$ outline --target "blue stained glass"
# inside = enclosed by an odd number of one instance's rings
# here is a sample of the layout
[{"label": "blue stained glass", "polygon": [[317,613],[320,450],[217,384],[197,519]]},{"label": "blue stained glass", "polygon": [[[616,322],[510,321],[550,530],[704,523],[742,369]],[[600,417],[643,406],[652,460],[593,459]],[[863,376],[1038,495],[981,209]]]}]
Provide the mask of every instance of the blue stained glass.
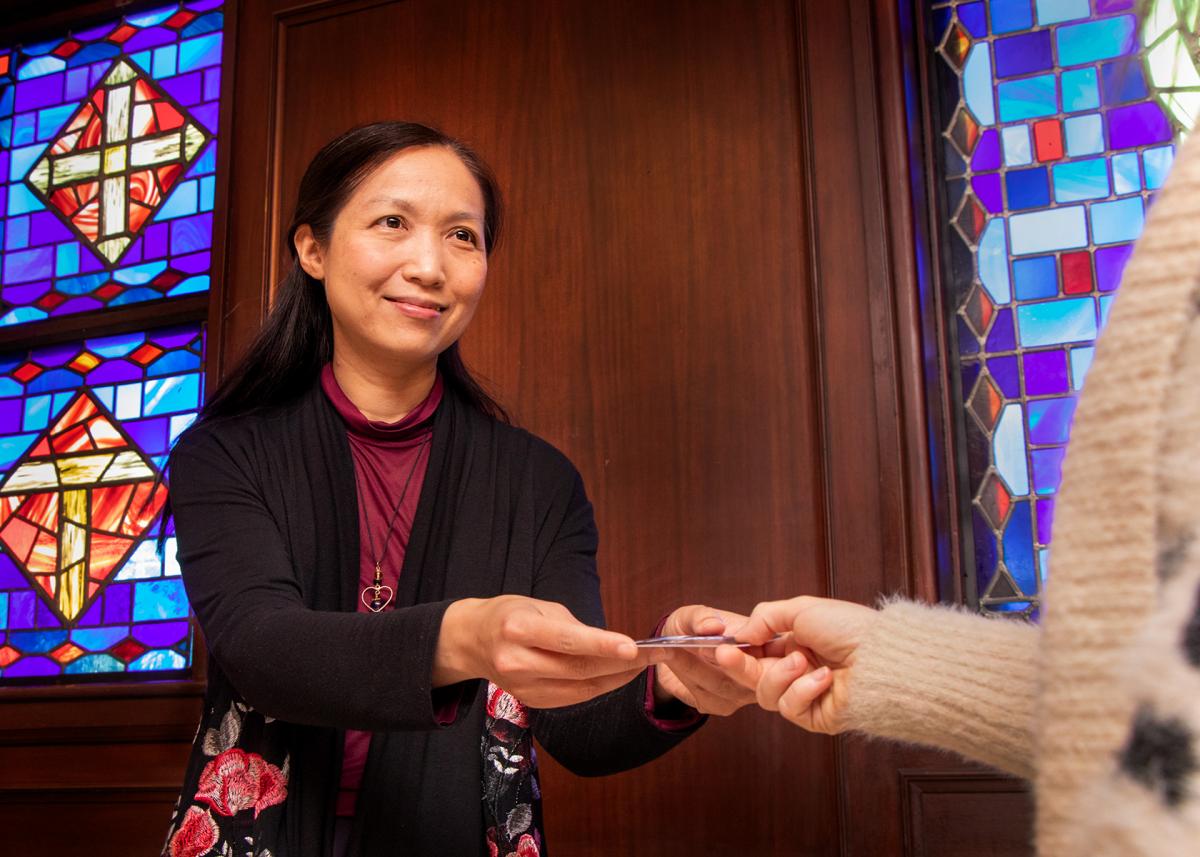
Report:
[{"label": "blue stained glass", "polygon": [[210,175],[204,177],[199,180],[199,211],[212,211],[215,204],[215,177]]},{"label": "blue stained glass", "polygon": [[132,611],[132,584],[112,583],[105,589],[104,621],[109,624],[121,624],[130,622]]},{"label": "blue stained glass", "polygon": [[215,134],[218,130],[219,109],[217,104],[213,103],[196,106],[191,109],[192,117],[197,120],[211,132]]},{"label": "blue stained glass", "polygon": [[1150,101],[1112,109],[1108,113],[1109,138],[1111,146],[1116,149],[1171,142],[1173,134],[1169,123],[1160,106]]},{"label": "blue stained glass", "polygon": [[124,423],[124,427],[141,448],[148,453],[154,454],[167,451],[168,441],[168,421],[164,418],[145,420],[129,420]]},{"label": "blue stained glass", "polygon": [[1036,0],[1037,20],[1039,24],[1044,25],[1087,18],[1090,13],[1088,0]]},{"label": "blue stained glass", "polygon": [[61,390],[81,386],[84,379],[77,373],[68,369],[53,369],[44,372],[28,383],[26,387],[27,391],[32,393]]},{"label": "blue stained glass", "polygon": [[22,283],[50,277],[53,273],[55,256],[54,247],[42,247],[14,253],[10,253],[5,256],[3,272],[5,284]]},{"label": "blue stained glass", "polygon": [[[4,315],[0,320],[0,326],[12,324],[23,323],[29,321],[40,320],[48,316],[45,312],[31,307],[19,307]],[[7,389],[6,383],[0,381],[0,387]],[[4,395],[8,393],[0,393],[0,395]]]},{"label": "blue stained glass", "polygon": [[200,12],[208,11],[219,8],[226,0],[194,0],[185,4],[190,9]]},{"label": "blue stained glass", "polygon": [[1001,164],[999,145],[999,136],[995,129],[988,129],[980,137],[971,160],[971,169],[978,171],[985,171],[999,169]]},{"label": "blue stained glass", "polygon": [[214,67],[205,71],[204,76],[204,99],[208,101],[216,101],[219,97],[221,77],[221,71],[219,67]]},{"label": "blue stained glass", "polygon": [[127,290],[110,301],[109,306],[118,306],[145,301],[154,300],[162,296],[155,289],[144,287]]},{"label": "blue stained glass", "polygon": [[1143,201],[1139,196],[1091,205],[1091,214],[1093,237],[1095,244],[1110,244],[1119,242],[1134,241],[1140,234],[1144,225],[1144,212]]},{"label": "blue stained glass", "polygon": [[989,527],[980,514],[977,508],[972,516],[973,524],[975,561],[981,577],[981,589],[987,585],[982,581],[990,578],[995,569],[998,556],[997,551],[996,540]]},{"label": "blue stained glass", "polygon": [[115,413],[118,418],[124,420],[136,419],[141,415],[142,395],[142,383],[122,385],[117,388],[117,402]]},{"label": "blue stained glass", "polygon": [[8,611],[8,593],[0,593],[0,629],[4,629],[7,628]]},{"label": "blue stained glass", "polygon": [[145,645],[152,647],[164,647],[171,646],[185,639],[190,627],[187,621],[174,621],[176,622],[153,623],[134,627],[133,636]]},{"label": "blue stained glass", "polygon": [[1032,6],[1030,0],[993,0],[990,4],[990,12],[993,32],[998,34],[1012,32],[1028,28],[1033,24]]},{"label": "blue stained glass", "polygon": [[1032,517],[1029,500],[1014,503],[1003,538],[1004,563],[1017,586],[1027,595],[1036,592],[1036,580],[1037,576],[1033,551]]},{"label": "blue stained glass", "polygon": [[9,677],[31,677],[52,676],[59,672],[59,665],[48,658],[36,656],[27,656],[15,662],[4,670],[4,676]]},{"label": "blue stained glass", "polygon": [[1029,438],[1033,444],[1063,444],[1067,442],[1070,425],[1074,414],[1077,400],[1073,397],[1032,401],[1028,405]]},{"label": "blue stained glass", "polygon": [[[1049,543],[1051,539],[1054,504],[1054,499],[1039,499],[1035,502],[1036,510],[1035,518],[1037,527],[1038,540],[1044,544]],[[1044,573],[1046,565],[1044,556],[1042,565],[1044,581]],[[1048,555],[1048,550],[1042,552]]]},{"label": "blue stained glass", "polygon": [[168,7],[165,7],[136,15],[127,16],[126,20],[131,24],[139,28],[156,26],[166,21],[174,15],[178,10],[177,6],[173,5]]},{"label": "blue stained glass", "polygon": [[63,673],[68,674],[95,674],[111,672],[124,672],[124,666],[120,661],[110,655],[102,654],[94,654],[82,656],[63,667]]},{"label": "blue stained glass", "polygon": [[209,270],[211,263],[211,254],[207,251],[183,256],[177,256],[173,258],[173,264],[176,269],[182,272],[189,273],[197,273]]},{"label": "blue stained glass", "polygon": [[144,412],[148,417],[195,409],[199,406],[199,377],[192,373],[192,375],[150,380],[145,381],[144,402]]},{"label": "blue stained glass", "polygon": [[1051,38],[1049,30],[1041,30],[999,39],[994,42],[995,58],[995,70],[997,78],[1013,77],[1051,69],[1053,65]]},{"label": "blue stained glass", "polygon": [[1095,67],[1089,67],[1063,71],[1061,77],[1062,101],[1063,110],[1069,112],[1093,110],[1099,107],[1100,100],[1097,75]]},{"label": "blue stained glass", "polygon": [[1014,399],[1020,397],[1020,379],[1017,364],[1017,357],[1013,355],[992,357],[987,362],[987,368],[1005,398]]},{"label": "blue stained glass", "polygon": [[145,581],[134,584],[135,590],[133,612],[134,622],[187,618],[188,606],[182,581],[178,579],[162,579]]},{"label": "blue stained glass", "polygon": [[145,334],[138,332],[86,340],[86,344],[89,350],[100,356],[108,358],[127,356],[139,347],[145,340]]},{"label": "blue stained glass", "polygon": [[60,71],[66,68],[65,60],[52,56],[41,56],[28,61],[19,68],[16,75],[19,80],[27,80]]},{"label": "blue stained glass", "polygon": [[12,146],[20,146],[35,142],[36,134],[36,113],[24,113],[13,118]]},{"label": "blue stained glass", "polygon": [[1031,396],[1060,394],[1068,392],[1067,371],[1067,360],[1065,351],[1060,348],[1049,351],[1029,351],[1022,354],[1027,395]]},{"label": "blue stained glass", "polygon": [[1149,94],[1140,59],[1132,58],[1124,58],[1101,65],[1101,77],[1103,97],[1105,105],[1113,105],[1145,99]]},{"label": "blue stained glass", "polygon": [[59,219],[48,211],[40,211],[29,216],[31,237],[31,243],[38,245],[72,239],[71,235]]},{"label": "blue stained glass", "polygon": [[995,123],[994,97],[992,83],[991,62],[987,42],[975,45],[970,51],[963,69],[963,93],[967,106],[981,125],[986,126]]},{"label": "blue stained glass", "polygon": [[998,313],[991,330],[987,337],[986,346],[988,353],[994,353],[1007,351],[1014,349],[1016,342],[1011,309],[1005,308]]},{"label": "blue stained glass", "polygon": [[28,248],[29,243],[29,228],[30,220],[28,216],[9,219],[5,248],[11,251]]},{"label": "blue stained glass", "polygon": [[35,356],[40,365],[49,367],[54,366],[61,366],[69,362],[78,352],[78,347],[74,344],[66,344],[40,348],[35,351]]},{"label": "blue stained glass", "polygon": [[133,53],[129,57],[136,66],[144,70],[149,70],[152,64],[153,54],[151,50],[144,50],[144,51]]},{"label": "blue stained glass", "polygon": [[45,209],[42,204],[24,184],[13,184],[8,186],[8,215],[15,215],[24,214]]},{"label": "blue stained glass", "polygon": [[38,129],[37,140],[42,141],[48,141],[60,130],[76,111],[76,105],[68,105],[58,107],[46,108],[38,112]]},{"label": "blue stained glass", "polygon": [[88,92],[88,74],[87,69],[70,69],[66,75],[64,97],[73,100],[81,100]]},{"label": "blue stained glass", "polygon": [[1025,255],[1087,246],[1087,227],[1084,207],[1077,205],[1013,215],[1009,218],[1010,240],[1013,253],[1017,255]]},{"label": "blue stained glass", "polygon": [[21,424],[23,412],[21,400],[9,398],[10,399],[0,399],[0,432],[13,433],[21,431]]},{"label": "blue stained glass", "polygon": [[1011,300],[1011,292],[1008,269],[1005,227],[1003,219],[994,217],[986,226],[980,240],[978,259],[981,282],[995,304],[1005,304]]},{"label": "blue stained glass", "polygon": [[29,590],[11,592],[10,601],[8,627],[12,629],[21,628],[34,628],[36,612],[36,594]]},{"label": "blue stained glass", "polygon": [[1055,256],[1039,256],[1024,259],[1018,259],[1013,262],[1013,275],[1017,300],[1028,300],[1058,296],[1058,280]]},{"label": "blue stained glass", "polygon": [[1020,305],[1016,307],[1018,329],[1021,345],[1027,347],[1037,347],[1094,340],[1098,332],[1094,301],[1089,296]]},{"label": "blue stained glass", "polygon": [[47,427],[50,415],[51,396],[47,395],[30,396],[25,399],[24,418],[23,426],[25,431],[37,431]]},{"label": "blue stained glass", "polygon": [[199,71],[191,74],[179,76],[161,82],[162,88],[182,104],[190,107],[202,101],[202,76]]},{"label": "blue stained glass", "polygon": [[989,213],[998,214],[1003,212],[1003,196],[1001,178],[998,173],[987,173],[974,176],[971,180],[971,186],[979,200]]},{"label": "blue stained glass", "polygon": [[215,143],[211,143],[204,150],[194,163],[188,173],[188,177],[195,177],[215,172],[216,166],[216,147]]},{"label": "blue stained glass", "polygon": [[128,669],[132,671],[156,671],[185,669],[186,665],[186,659],[178,653],[170,650],[162,649],[147,652],[130,663]]},{"label": "blue stained glass", "polygon": [[1094,345],[1070,349],[1070,359],[1072,388],[1077,391],[1082,389],[1087,372],[1090,368],[1094,355]]},{"label": "blue stained glass", "polygon": [[1139,168],[1139,160],[1137,152],[1127,152],[1112,156],[1111,161],[1113,175],[1114,193],[1121,195],[1140,192],[1141,188],[1141,178]]},{"label": "blue stained glass", "polygon": [[152,67],[154,76],[159,78],[172,76],[176,74],[177,47],[172,44],[156,49],[153,53]]},{"label": "blue stained glass", "polygon": [[23,48],[23,52],[30,56],[42,56],[51,53],[59,44],[58,40],[51,40],[27,46]]},{"label": "blue stained glass", "polygon": [[[83,66],[97,61],[114,57],[121,53],[121,49],[115,45],[107,43],[97,43],[85,46],[68,59],[68,65],[72,67]],[[93,71],[89,77],[89,87],[103,72]]]},{"label": "blue stained glass", "polygon": [[1107,198],[1110,193],[1108,174],[1108,166],[1104,158],[1094,158],[1057,164],[1052,168],[1055,200],[1059,202],[1072,202],[1085,200]]},{"label": "blue stained glass", "polygon": [[210,279],[208,276],[190,277],[183,281],[169,291],[168,295],[172,297],[188,294],[206,291],[210,288]]},{"label": "blue stained glass", "polygon": [[1058,112],[1056,78],[1054,74],[1046,74],[1033,77],[1002,82],[998,84],[996,89],[999,101],[1001,122],[1009,122],[1054,115]]},{"label": "blue stained glass", "polygon": [[65,80],[65,74],[58,73],[18,83],[14,86],[15,110],[19,113],[55,104],[62,100]]},{"label": "blue stained glass", "polygon": [[77,627],[92,627],[99,626],[102,622],[104,596],[93,602],[83,615],[77,622]]},{"label": "blue stained glass", "polygon": [[11,149],[9,175],[9,181],[21,181],[45,150],[47,146],[40,144]]},{"label": "blue stained glass", "polygon": [[172,218],[195,214],[198,207],[198,184],[196,180],[182,182],[171,194],[155,216],[155,222],[161,222]]},{"label": "blue stained glass", "polygon": [[194,371],[199,369],[201,365],[200,356],[184,350],[168,352],[147,366],[147,376],[156,377],[183,371]]},{"label": "blue stained glass", "polygon": [[1054,494],[1061,483],[1061,472],[1065,451],[1065,447],[1051,447],[1040,449],[1033,449],[1030,454],[1034,477],[1034,487],[1037,495]]},{"label": "blue stained glass", "polygon": [[56,260],[55,273],[60,277],[77,273],[79,269],[79,245],[75,243],[65,243],[57,246],[56,251]]},{"label": "blue stained glass", "polygon": [[37,654],[47,653],[57,648],[67,641],[68,632],[60,630],[53,631],[15,631],[9,633],[9,643],[25,652]]},{"label": "blue stained glass", "polygon": [[166,269],[167,264],[164,260],[120,269],[114,272],[113,277],[117,282],[132,285],[138,285],[150,282],[153,278]]},{"label": "blue stained glass", "polygon": [[16,567],[12,559],[6,554],[0,554],[0,587],[7,589],[17,588],[26,584],[25,579],[21,573]]},{"label": "blue stained glass", "polygon": [[217,64],[220,60],[222,37],[218,32],[181,41],[179,45],[179,61],[178,66],[181,73]]},{"label": "blue stained glass", "polygon": [[129,635],[129,626],[118,626],[89,629],[73,630],[70,634],[71,641],[85,650],[93,652],[102,651],[120,642]]},{"label": "blue stained glass", "polygon": [[1028,470],[1026,461],[1024,424],[1020,404],[1009,404],[1003,408],[993,436],[993,449],[997,471],[1012,495],[1024,495],[1029,493]]},{"label": "blue stained glass", "polygon": [[1028,126],[1024,125],[1005,126],[1001,132],[1003,142],[1004,158],[1005,165],[1010,167],[1027,165],[1032,163],[1032,152],[1030,135]]},{"label": "blue stained glass", "polygon": [[182,33],[186,36],[192,36],[223,29],[223,15],[220,13],[213,13],[201,17],[191,22],[183,28]]},{"label": "blue stained glass", "polygon": [[12,435],[0,439],[0,467],[7,468],[26,451],[37,437],[37,433],[30,434]]},{"label": "blue stained glass", "polygon": [[1174,146],[1165,146],[1152,149],[1148,149],[1143,152],[1143,163],[1145,171],[1145,188],[1152,190],[1157,189],[1163,186],[1167,174],[1174,161]]},{"label": "blue stained glass", "polygon": [[58,291],[69,295],[88,294],[108,281],[109,277],[107,273],[99,273],[67,278],[59,281],[56,285]]},{"label": "blue stained glass", "polygon": [[1042,167],[1020,170],[1012,170],[1006,173],[1005,182],[1009,209],[1018,210],[1042,207],[1049,203],[1050,197],[1047,168]]},{"label": "blue stained glass", "polygon": [[1114,296],[1110,295],[1100,296],[1098,303],[1099,317],[1099,323],[1102,329],[1104,325],[1106,325]]},{"label": "blue stained glass", "polygon": [[190,218],[177,220],[170,224],[170,243],[172,255],[180,255],[210,248],[213,224],[211,213]]},{"label": "blue stained glass", "polygon": [[1061,66],[1081,65],[1123,55],[1132,51],[1136,43],[1136,21],[1132,14],[1059,27],[1056,32],[1059,62]]},{"label": "blue stained glass", "polygon": [[1100,114],[1089,114],[1067,118],[1064,123],[1067,154],[1071,157],[1076,157],[1101,153],[1104,149],[1104,129],[1103,120]]}]

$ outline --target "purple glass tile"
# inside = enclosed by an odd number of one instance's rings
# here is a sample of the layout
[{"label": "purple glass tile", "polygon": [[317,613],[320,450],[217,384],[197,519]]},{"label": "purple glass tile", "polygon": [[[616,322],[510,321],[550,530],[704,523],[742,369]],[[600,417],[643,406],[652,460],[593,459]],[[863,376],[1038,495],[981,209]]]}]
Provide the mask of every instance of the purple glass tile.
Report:
[{"label": "purple glass tile", "polygon": [[53,214],[48,211],[35,212],[30,217],[30,236],[32,245],[38,245],[75,239],[73,233]]},{"label": "purple glass tile", "polygon": [[1171,127],[1161,108],[1157,103],[1150,101],[1111,109],[1108,114],[1108,123],[1110,148],[1121,149],[1150,144],[1169,142],[1173,139]]},{"label": "purple glass tile", "polygon": [[957,13],[960,20],[970,34],[977,39],[986,37],[987,31],[985,4],[980,0],[980,2],[967,3],[957,7]]},{"label": "purple glass tile", "polygon": [[137,238],[132,244],[121,258],[119,263],[123,266],[136,264],[142,261],[142,257],[143,243],[141,238]]},{"label": "purple glass tile", "polygon": [[142,379],[144,374],[143,369],[126,360],[114,359],[105,362],[89,373],[86,378],[87,383],[91,386],[129,381],[137,381]]},{"label": "purple glass tile", "polygon": [[974,176],[971,181],[973,191],[990,213],[998,214],[1003,212],[1003,197],[1000,173],[987,173]]},{"label": "purple glass tile", "polygon": [[114,30],[114,26],[111,22],[106,24],[90,29],[75,33],[75,37],[81,41],[90,41],[107,35]]},{"label": "purple glass tile", "polygon": [[162,27],[151,27],[138,32],[125,42],[123,46],[125,52],[131,53],[175,42],[178,38],[178,34],[173,30]]},{"label": "purple glass tile", "polygon": [[28,305],[49,291],[51,285],[49,281],[44,281],[28,285],[5,287],[3,291],[3,299],[14,305]]},{"label": "purple glass tile", "polygon": [[1027,352],[1022,355],[1025,377],[1026,391],[1029,396],[1051,395],[1064,393],[1069,390],[1069,377],[1066,352],[1061,350]]},{"label": "purple glass tile", "polygon": [[23,588],[29,585],[27,580],[7,553],[0,553],[0,590],[17,589]]},{"label": "purple glass tile", "polygon": [[15,85],[15,112],[21,112],[36,109],[60,102],[63,97],[63,87],[66,73],[60,72],[20,82]]},{"label": "purple glass tile", "polygon": [[1103,292],[1107,292],[1117,290],[1122,272],[1132,253],[1134,245],[1127,244],[1098,248],[1095,252],[1095,264],[1098,289]]},{"label": "purple glass tile", "polygon": [[1001,165],[1001,156],[999,140],[999,135],[995,129],[987,129],[982,135],[976,147],[971,164],[973,170],[979,171],[998,170]]},{"label": "purple glass tile", "polygon": [[1020,397],[1020,382],[1017,367],[1017,356],[1011,356],[993,357],[987,361],[988,369],[1003,395],[1009,399],[1015,399]]},{"label": "purple glass tile", "polygon": [[161,648],[171,646],[183,639],[188,631],[189,623],[185,621],[157,623],[138,625],[133,626],[133,636],[141,642],[153,648]]},{"label": "purple glass tile", "polygon": [[85,247],[80,253],[80,274],[94,273],[105,269],[103,262],[92,252]]},{"label": "purple glass tile", "polygon": [[37,349],[34,354],[39,363],[47,367],[62,366],[80,352],[77,343],[71,343],[66,345],[56,345]]},{"label": "purple glass tile", "polygon": [[958,346],[960,355],[970,355],[977,354],[980,350],[978,340],[974,334],[963,319],[959,316],[958,321]]},{"label": "purple glass tile", "polygon": [[144,245],[144,257],[149,260],[161,259],[167,255],[168,249],[169,223],[158,223],[147,228],[143,234],[142,240]]},{"label": "purple glass tile", "polygon": [[976,565],[979,575],[978,588],[980,592],[985,591],[995,569],[997,557],[997,549],[996,540],[989,526],[978,509],[974,509],[972,515],[974,539],[974,550]]},{"label": "purple glass tile", "polygon": [[157,81],[163,90],[185,106],[191,107],[198,104],[204,100],[203,91],[203,72],[193,72],[173,78]]},{"label": "purple glass tile", "polygon": [[207,11],[221,7],[226,0],[195,0],[186,4],[189,9],[200,12]]},{"label": "purple glass tile", "polygon": [[975,360],[970,362],[964,362],[960,364],[960,372],[964,399],[968,399],[981,370],[981,364]]},{"label": "purple glass tile", "polygon": [[167,418],[159,418],[147,420],[125,421],[122,425],[141,449],[148,454],[155,454],[167,452],[169,422]]},{"label": "purple glass tile", "polygon": [[24,657],[3,670],[5,678],[45,676],[59,675],[61,669],[59,665],[50,659],[42,657]]},{"label": "purple glass tile", "polygon": [[8,629],[20,629],[33,628],[35,621],[37,595],[30,590],[11,592],[9,606]]},{"label": "purple glass tile", "polygon": [[996,78],[1014,77],[1051,69],[1054,64],[1051,42],[1051,31],[1046,29],[995,40],[993,44]]},{"label": "purple glass tile", "polygon": [[76,627],[92,627],[99,626],[102,621],[102,613],[104,596],[102,594],[76,623]]},{"label": "purple glass tile", "polygon": [[204,87],[204,99],[211,101],[218,100],[220,93],[220,86],[221,74],[219,66],[205,70]]},{"label": "purple glass tile", "polygon": [[129,622],[131,617],[131,585],[112,583],[107,588],[105,594],[104,620],[106,624],[123,624]]},{"label": "purple glass tile", "polygon": [[218,124],[219,106],[215,101],[191,108],[192,116],[208,129],[211,133],[216,134],[218,131]]},{"label": "purple glass tile", "polygon": [[104,304],[100,301],[89,297],[77,297],[63,303],[51,311],[51,315],[56,316],[89,311],[103,308]]},{"label": "purple glass tile", "polygon": [[62,626],[57,617],[43,599],[39,597],[37,603],[36,627],[40,629],[45,628],[57,628]]},{"label": "purple glass tile", "polygon": [[154,343],[167,350],[183,347],[189,344],[196,336],[198,331],[195,325],[184,325],[153,332],[150,338]]},{"label": "purple glass tile", "polygon": [[182,272],[195,274],[208,272],[211,264],[211,257],[209,251],[177,257],[172,260],[172,266]]},{"label": "purple glass tile", "polygon": [[991,353],[1010,351],[1015,348],[1016,341],[1011,309],[1001,309],[997,316],[987,340],[986,347],[987,351]]},{"label": "purple glass tile", "polygon": [[1127,10],[1133,8],[1137,0],[1095,0],[1096,13],[1100,14]]},{"label": "purple glass tile", "polygon": [[2,181],[8,176],[9,170],[9,154],[7,149],[0,149],[0,181]]},{"label": "purple glass tile", "polygon": [[1037,542],[1044,545],[1049,543],[1051,539],[1054,510],[1054,500],[1050,499],[1036,500]]}]

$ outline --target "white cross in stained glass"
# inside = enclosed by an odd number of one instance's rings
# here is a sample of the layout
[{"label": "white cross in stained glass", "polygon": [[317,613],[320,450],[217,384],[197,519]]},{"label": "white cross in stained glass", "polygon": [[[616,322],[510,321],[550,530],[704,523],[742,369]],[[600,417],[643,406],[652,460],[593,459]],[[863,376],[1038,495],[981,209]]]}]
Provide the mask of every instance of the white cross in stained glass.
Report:
[{"label": "white cross in stained glass", "polygon": [[120,58],[85,100],[25,179],[34,192],[74,230],[80,238],[112,264],[122,256],[210,138],[185,109],[160,90],[149,77],[127,58]]}]

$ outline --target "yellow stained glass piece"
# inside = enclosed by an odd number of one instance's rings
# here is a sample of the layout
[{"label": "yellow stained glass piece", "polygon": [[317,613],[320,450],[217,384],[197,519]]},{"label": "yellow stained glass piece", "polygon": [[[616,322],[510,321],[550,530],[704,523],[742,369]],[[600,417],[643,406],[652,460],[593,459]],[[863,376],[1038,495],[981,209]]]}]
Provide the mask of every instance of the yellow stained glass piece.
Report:
[{"label": "yellow stained glass piece", "polygon": [[95,483],[114,458],[112,453],[95,454],[75,456],[57,460],[56,465],[63,485],[83,485]]},{"label": "yellow stained glass piece", "polygon": [[60,485],[57,471],[53,462],[26,462],[22,464],[13,472],[0,490],[3,494],[26,493],[31,491],[56,488]]}]

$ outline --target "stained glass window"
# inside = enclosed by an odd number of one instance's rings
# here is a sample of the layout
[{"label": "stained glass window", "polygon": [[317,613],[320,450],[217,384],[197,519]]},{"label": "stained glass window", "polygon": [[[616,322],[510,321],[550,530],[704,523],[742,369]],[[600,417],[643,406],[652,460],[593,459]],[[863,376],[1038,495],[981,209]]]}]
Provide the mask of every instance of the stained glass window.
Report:
[{"label": "stained glass window", "polygon": [[984,609],[1035,615],[1046,575],[1062,462],[1075,405],[1124,267],[1144,223],[1145,211],[1171,166],[1179,136],[1191,126],[1200,107],[1200,76],[1196,73],[1198,0],[934,0],[928,8],[934,122],[940,133],[937,160],[941,198],[941,281],[953,314],[950,331],[961,394],[960,435],[966,458],[965,561],[969,599]]},{"label": "stained glass window", "polygon": [[198,323],[175,328],[112,336],[34,349],[0,363],[0,610],[0,677],[7,684],[19,679],[131,672],[180,671],[190,666],[192,641],[187,603],[174,558],[174,538],[169,524],[161,559],[155,548],[166,489],[158,477],[171,443],[193,420],[202,399],[203,334]]},{"label": "stained glass window", "polygon": [[195,0],[133,15],[56,40],[0,49],[0,284],[0,326],[208,290],[214,201],[223,16],[221,0]]},{"label": "stained glass window", "polygon": [[[196,321],[131,333],[122,306],[209,291],[224,15],[221,0],[193,0],[138,12],[46,42],[0,47],[0,341],[25,343],[0,352],[0,686],[190,676],[193,653],[193,627],[175,556],[174,528],[162,522],[168,487],[161,474],[171,444],[194,419],[203,398],[203,309],[176,316]],[[22,325],[66,314],[87,325],[88,338],[69,341],[59,325],[48,343],[44,327]]]}]

